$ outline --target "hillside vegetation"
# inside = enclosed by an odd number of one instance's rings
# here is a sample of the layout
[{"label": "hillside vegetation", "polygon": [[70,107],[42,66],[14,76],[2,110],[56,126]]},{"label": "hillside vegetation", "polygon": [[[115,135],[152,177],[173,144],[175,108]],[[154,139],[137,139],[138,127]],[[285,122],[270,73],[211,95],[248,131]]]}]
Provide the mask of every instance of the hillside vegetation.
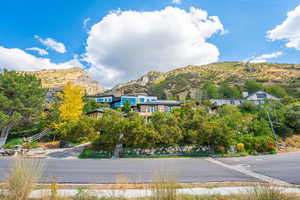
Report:
[{"label": "hillside vegetation", "polygon": [[288,93],[294,96],[299,95],[300,83],[300,65],[296,64],[285,64],[263,63],[252,63],[230,62],[224,62],[222,63],[215,63],[199,66],[189,66],[178,68],[168,72],[150,72],[138,79],[124,84],[119,84],[107,93],[121,94],[146,93],[156,95],[162,98],[175,98],[179,99],[194,98],[198,96],[201,92],[201,88],[207,83],[210,82],[217,85],[228,84],[232,86],[240,86],[250,79],[260,83],[264,86],[279,85],[287,90]]}]

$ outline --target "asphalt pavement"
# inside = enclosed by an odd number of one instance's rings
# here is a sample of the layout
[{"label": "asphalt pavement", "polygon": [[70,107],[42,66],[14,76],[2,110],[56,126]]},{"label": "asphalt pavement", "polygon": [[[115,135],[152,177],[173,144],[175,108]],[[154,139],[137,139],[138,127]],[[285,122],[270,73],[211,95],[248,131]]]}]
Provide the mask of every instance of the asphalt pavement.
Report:
[{"label": "asphalt pavement", "polygon": [[[174,177],[178,182],[187,183],[222,182],[227,181],[237,181],[241,182],[248,181],[259,181],[259,180],[235,171],[212,163],[204,159],[129,159],[107,160],[88,160],[46,159],[44,161],[45,167],[42,182],[51,182],[53,177],[60,183],[72,183],[85,184],[92,183],[96,184],[111,183],[115,183],[119,181],[131,183],[149,183],[158,176],[169,176],[173,179]],[[3,182],[7,176],[10,167],[12,163],[13,159],[0,159],[0,182]]]},{"label": "asphalt pavement", "polygon": [[300,152],[290,152],[292,153],[276,154],[272,155],[256,156],[252,156],[233,158],[221,158],[217,160],[229,165],[233,165],[235,166],[239,165],[245,168],[254,172],[281,180],[293,184],[300,185]]},{"label": "asphalt pavement", "polygon": [[[300,185],[300,152],[296,153],[291,153],[274,155],[241,157],[237,158],[220,158],[216,161],[221,161],[221,165],[202,158],[188,159],[189,158],[171,159],[136,159],[96,160],[88,159],[84,160],[76,159],[43,159],[45,166],[42,182],[51,182],[54,176],[57,182],[62,183],[95,184],[102,184],[122,182],[129,183],[149,183],[157,176],[169,176],[177,179],[178,182],[185,183],[225,182],[231,181],[236,182],[256,182],[263,181],[252,176],[230,168],[222,166],[222,164],[233,166],[241,166],[246,169],[272,178],[284,181],[288,183]],[[1,158],[0,161],[0,182],[4,182],[14,159]]]}]

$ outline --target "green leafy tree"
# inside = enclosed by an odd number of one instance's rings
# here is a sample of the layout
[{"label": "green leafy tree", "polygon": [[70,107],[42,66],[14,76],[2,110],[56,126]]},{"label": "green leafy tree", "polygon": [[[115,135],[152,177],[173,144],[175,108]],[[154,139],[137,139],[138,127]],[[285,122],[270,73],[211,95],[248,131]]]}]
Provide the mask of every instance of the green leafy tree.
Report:
[{"label": "green leafy tree", "polygon": [[128,119],[126,119],[123,115],[123,114],[113,110],[108,110],[104,112],[102,117],[96,122],[96,127],[95,125],[96,130],[100,132],[100,136],[99,136],[94,140],[92,145],[95,150],[104,150],[110,152],[112,152],[116,146],[120,144],[124,144],[124,132],[125,134],[128,127]]},{"label": "green leafy tree", "polygon": [[87,113],[95,110],[99,108],[100,107],[101,107],[100,103],[97,103],[94,99],[86,98],[85,100],[84,98],[85,105],[84,103],[83,112],[86,113]]},{"label": "green leafy tree", "polygon": [[253,117],[252,115],[240,112],[240,110],[235,106],[230,105],[226,105],[219,110],[219,117],[225,120],[229,128],[230,127],[233,131],[235,133],[244,133],[248,131],[249,124]]},{"label": "green leafy tree", "polygon": [[128,101],[127,100],[124,104],[123,109],[122,108],[123,112],[128,113],[131,111],[131,103]]},{"label": "green leafy tree", "polygon": [[128,125],[124,133],[124,143],[126,147],[135,148],[139,148],[143,149],[148,148],[154,148],[155,146],[159,141],[159,137],[157,133],[154,130],[151,124],[152,123],[149,123],[145,122],[145,118],[139,115],[138,113],[134,112],[130,112],[128,118]]},{"label": "green leafy tree", "polygon": [[254,93],[258,91],[264,90],[264,88],[261,84],[256,82],[257,81],[251,80],[247,81],[246,81],[244,86],[247,91],[251,94],[252,93]]},{"label": "green leafy tree", "polygon": [[270,125],[268,121],[264,119],[254,119],[256,120],[252,120],[250,124],[250,132],[251,132],[256,136],[270,136],[272,135],[272,131],[270,127]]},{"label": "green leafy tree", "polygon": [[182,137],[182,133],[180,128],[178,122],[172,113],[165,113],[155,112],[151,117],[151,123],[156,133],[158,134],[157,137],[159,141],[158,145],[161,146],[171,146],[178,143]]},{"label": "green leafy tree", "polygon": [[250,101],[246,101],[244,102],[240,105],[238,107],[241,112],[246,113],[250,113],[255,114],[261,111],[261,107],[260,109],[259,105],[257,105]]},{"label": "green leafy tree", "polygon": [[266,89],[267,92],[279,98],[282,98],[288,96],[288,95],[285,89],[278,85],[273,85],[267,88]]},{"label": "green leafy tree", "polygon": [[236,87],[232,87],[225,83],[226,84],[221,85],[219,89],[220,96],[223,98],[240,98],[241,96],[241,94],[238,88]]},{"label": "green leafy tree", "polygon": [[205,121],[207,114],[208,114],[206,110],[203,106],[196,106],[192,101],[191,103],[187,103],[181,106],[181,108],[177,109],[174,110],[174,114],[178,122],[178,126],[180,127],[182,132],[182,137],[180,141],[179,139],[179,145],[183,146],[184,145],[191,145],[196,143],[196,137],[198,133],[202,131],[202,126],[201,126]]},{"label": "green leafy tree", "polygon": [[287,127],[288,127],[292,128],[294,133],[296,134],[300,133],[300,111],[290,110],[286,113],[286,119],[285,117]]},{"label": "green leafy tree", "polygon": [[203,88],[206,93],[208,98],[212,99],[216,99],[219,98],[218,88],[215,84],[211,83],[206,83],[208,84],[205,84]]},{"label": "green leafy tree", "polygon": [[212,115],[207,117],[205,121],[201,124],[201,131],[197,131],[197,144],[200,146],[207,146],[211,148],[214,152],[218,152],[222,153],[226,152],[229,148],[233,137],[233,132],[231,128],[230,128],[225,120],[221,118],[219,118],[215,115]]},{"label": "green leafy tree", "polygon": [[9,135],[10,131],[14,128],[23,123],[28,122],[42,113],[43,109],[47,90],[42,88],[40,80],[36,77],[32,75],[18,73],[14,71],[10,71],[4,70],[4,72],[0,74],[0,123],[1,137],[5,137]]},{"label": "green leafy tree", "polygon": [[95,128],[95,120],[86,116],[82,116],[79,120],[75,122],[71,122],[63,124],[57,131],[58,131],[61,139],[72,142],[79,143],[90,141],[91,141],[97,136],[97,132]]}]

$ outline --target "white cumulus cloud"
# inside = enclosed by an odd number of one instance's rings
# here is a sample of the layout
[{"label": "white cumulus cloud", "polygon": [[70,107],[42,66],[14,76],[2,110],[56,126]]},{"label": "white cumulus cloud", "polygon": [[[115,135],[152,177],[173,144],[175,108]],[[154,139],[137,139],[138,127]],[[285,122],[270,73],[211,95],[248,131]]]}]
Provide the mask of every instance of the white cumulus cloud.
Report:
[{"label": "white cumulus cloud", "polygon": [[286,46],[286,47],[291,48],[295,48],[296,50],[300,50],[300,6],[298,6],[292,11],[288,12],[287,17],[283,23],[279,25],[277,25],[274,29],[267,32],[267,37],[273,40],[283,40],[287,41]]},{"label": "white cumulus cloud", "polygon": [[150,12],[126,11],[121,11],[111,12],[96,24],[91,27],[87,41],[85,60],[90,64],[91,68],[89,69],[90,75],[100,82],[106,87],[110,87],[117,83],[134,79],[148,71],[153,70],[166,71],[174,68],[191,64],[196,65],[205,64],[217,61],[219,56],[219,51],[217,47],[206,40],[216,33],[222,33],[224,29],[222,24],[217,16],[209,16],[207,12],[203,10],[191,7],[189,11],[184,10],[172,7],[168,7],[162,10]]},{"label": "white cumulus cloud", "polygon": [[172,0],[172,3],[179,5],[182,3],[182,0]]},{"label": "white cumulus cloud", "polygon": [[64,53],[66,52],[66,48],[64,44],[60,42],[58,42],[51,38],[48,38],[44,39],[37,35],[35,35],[35,38],[38,40],[49,49],[51,49],[59,53]]},{"label": "white cumulus cloud", "polygon": [[268,61],[268,59],[276,58],[282,55],[282,52],[273,52],[275,53],[266,54],[260,55],[262,56],[255,57],[250,60],[251,63],[263,63]]},{"label": "white cumulus cloud", "polygon": [[0,68],[5,68],[10,70],[25,71],[32,71],[44,69],[64,69],[76,67],[83,67],[79,61],[75,58],[67,62],[59,63],[53,63],[50,59],[37,57],[31,54],[29,54],[22,50],[17,48],[7,48],[0,46]]},{"label": "white cumulus cloud", "polygon": [[46,50],[36,47],[32,47],[30,48],[26,48],[26,50],[32,51],[36,51],[39,55],[44,56],[44,55],[48,55],[48,52]]}]

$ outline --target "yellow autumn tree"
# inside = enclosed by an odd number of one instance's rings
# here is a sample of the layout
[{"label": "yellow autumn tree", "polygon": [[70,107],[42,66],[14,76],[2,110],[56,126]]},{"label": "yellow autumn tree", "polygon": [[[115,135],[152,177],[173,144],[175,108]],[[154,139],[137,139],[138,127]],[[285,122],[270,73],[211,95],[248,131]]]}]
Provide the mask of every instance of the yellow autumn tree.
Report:
[{"label": "yellow autumn tree", "polygon": [[80,86],[75,85],[71,82],[68,82],[68,83],[64,85],[64,89],[63,93],[58,94],[58,96],[61,100],[62,101],[59,107],[59,111],[60,119],[63,121],[69,121],[74,122],[78,121],[83,111],[84,101],[83,103],[84,92],[84,88]]}]

